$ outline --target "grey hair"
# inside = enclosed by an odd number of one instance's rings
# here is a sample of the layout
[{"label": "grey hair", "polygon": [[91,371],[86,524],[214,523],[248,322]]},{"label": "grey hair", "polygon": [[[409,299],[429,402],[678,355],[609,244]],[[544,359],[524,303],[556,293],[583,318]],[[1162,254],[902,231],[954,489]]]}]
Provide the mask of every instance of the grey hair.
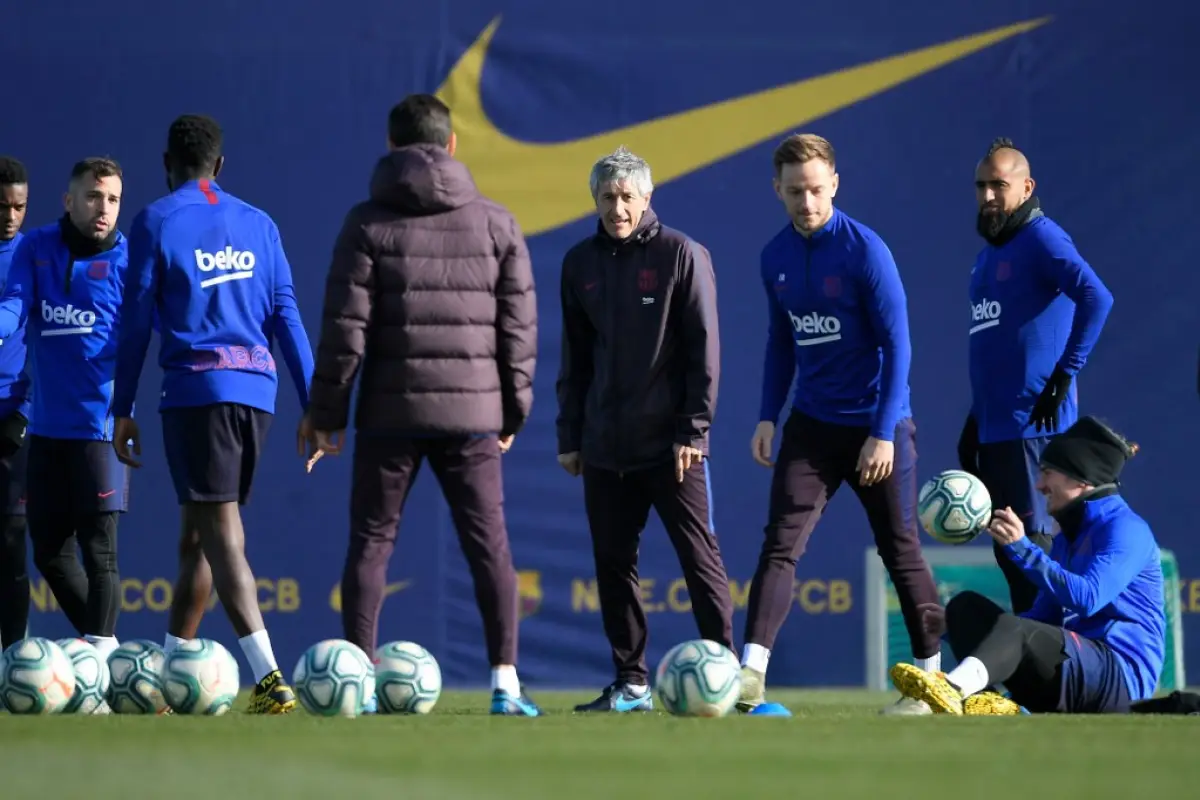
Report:
[{"label": "grey hair", "polygon": [[650,167],[646,161],[633,153],[624,146],[621,146],[611,154],[600,158],[593,166],[590,176],[590,187],[593,198],[597,197],[601,185],[611,182],[628,180],[632,181],[641,196],[646,196],[654,190]]}]

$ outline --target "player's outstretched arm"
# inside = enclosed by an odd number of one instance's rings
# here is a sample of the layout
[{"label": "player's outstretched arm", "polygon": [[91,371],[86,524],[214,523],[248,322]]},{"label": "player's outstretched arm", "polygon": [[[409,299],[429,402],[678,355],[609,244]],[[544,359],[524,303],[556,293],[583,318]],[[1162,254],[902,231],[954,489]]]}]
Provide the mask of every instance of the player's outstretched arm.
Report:
[{"label": "player's outstretched arm", "polygon": [[1092,616],[1113,601],[1133,580],[1146,562],[1155,540],[1143,523],[1120,520],[1091,534],[1092,557],[1082,572],[1069,571],[1025,537],[1004,546],[1009,556],[1019,565],[1026,576],[1044,593],[1050,595],[1055,603],[1082,616]]},{"label": "player's outstretched arm", "polygon": [[274,258],[275,271],[273,304],[274,332],[280,346],[280,350],[296,389],[301,408],[307,410],[309,403],[309,387],[313,378],[314,361],[310,343],[300,315],[294,291],[292,272],[277,228],[273,228]]},{"label": "player's outstretched arm", "polygon": [[25,237],[17,246],[10,264],[9,271],[3,295],[0,299],[0,340],[10,337],[26,323],[28,310],[34,300],[34,247],[30,237]]},{"label": "player's outstretched arm", "polygon": [[128,265],[124,279],[124,292],[118,329],[118,345],[113,394],[113,416],[119,418],[132,416],[138,385],[157,316],[157,302],[158,278],[161,261],[161,249],[159,239],[161,220],[144,210],[134,218],[129,234]]}]

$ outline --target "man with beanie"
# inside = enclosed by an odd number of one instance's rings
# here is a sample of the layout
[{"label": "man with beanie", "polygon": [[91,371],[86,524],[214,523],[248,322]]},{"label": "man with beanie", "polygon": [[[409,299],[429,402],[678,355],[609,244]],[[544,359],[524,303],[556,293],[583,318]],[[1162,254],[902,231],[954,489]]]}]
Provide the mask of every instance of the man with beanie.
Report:
[{"label": "man with beanie", "polygon": [[[996,510],[987,532],[1039,591],[1032,609],[1017,616],[970,590],[956,595],[944,610],[937,606],[923,608],[926,629],[946,635],[959,664],[947,675],[929,673],[901,663],[891,668],[892,680],[904,696],[926,701],[936,713],[993,715],[1032,712],[1097,713],[1123,712],[1154,694],[1164,664],[1166,620],[1159,547],[1148,524],[1132,510],[1118,492],[1120,470],[1137,449],[1094,417],[1084,417],[1047,445],[1041,457],[1037,488],[1060,527],[1049,555],[1026,538],[1021,518],[1008,507]],[[1011,695],[1011,701],[984,688],[1003,683]]]},{"label": "man with beanie", "polygon": [[[996,139],[974,173],[978,208],[977,229],[986,244],[977,257],[970,275],[969,367],[972,401],[957,447],[962,468],[981,478],[997,508],[1009,507],[1021,518],[1027,540],[1049,551],[1051,535],[1050,514],[1037,488],[1040,456],[1050,439],[1075,423],[1078,411],[1075,377],[1088,361],[1113,304],[1113,297],[1063,228],[1042,213],[1028,159],[1006,138]],[[996,544],[994,554],[1008,584],[1014,614],[1030,609],[1038,588]]]}]

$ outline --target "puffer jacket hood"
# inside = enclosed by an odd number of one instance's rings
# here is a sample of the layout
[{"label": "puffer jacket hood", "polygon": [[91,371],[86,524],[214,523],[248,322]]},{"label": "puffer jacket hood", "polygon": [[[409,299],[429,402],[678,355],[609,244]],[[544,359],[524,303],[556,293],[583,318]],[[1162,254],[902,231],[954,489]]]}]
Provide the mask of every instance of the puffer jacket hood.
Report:
[{"label": "puffer jacket hood", "polygon": [[370,183],[370,198],[380,204],[410,216],[421,216],[442,213],[462,207],[479,198],[479,193],[467,166],[455,159],[442,146],[422,144],[408,146],[392,151],[377,162]]}]

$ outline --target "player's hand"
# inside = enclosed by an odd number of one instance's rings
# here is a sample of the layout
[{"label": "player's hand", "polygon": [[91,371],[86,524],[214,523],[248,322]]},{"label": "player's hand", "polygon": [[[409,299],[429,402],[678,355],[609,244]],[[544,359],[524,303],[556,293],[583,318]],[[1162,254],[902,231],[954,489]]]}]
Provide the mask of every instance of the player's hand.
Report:
[{"label": "player's hand", "polygon": [[345,441],[345,430],[329,431],[313,430],[313,437],[316,449],[323,452],[326,455],[340,455]]},{"label": "player's hand", "polygon": [[1010,507],[994,510],[992,521],[984,528],[998,544],[1005,545],[1010,544],[1025,538],[1026,534],[1023,523],[1018,515]]},{"label": "player's hand", "polygon": [[770,421],[760,421],[756,427],[750,444],[752,457],[756,463],[766,467],[773,467],[774,463],[771,459],[775,429],[775,424]]},{"label": "player's hand", "polygon": [[1057,428],[1059,420],[1059,410],[1071,386],[1071,376],[1056,366],[1036,400],[1030,414],[1029,423],[1039,432],[1051,433]]},{"label": "player's hand", "polygon": [[567,473],[573,477],[578,477],[582,471],[582,462],[580,453],[578,451],[567,453],[559,454],[557,458],[560,465]]},{"label": "player's hand", "polygon": [[325,452],[319,447],[311,421],[308,415],[304,414],[301,419],[297,432],[297,447],[298,455],[305,460],[306,473],[311,473],[314,466],[323,456]]},{"label": "player's hand", "polygon": [[945,610],[941,605],[933,603],[927,603],[918,605],[923,630],[929,635],[940,638],[946,631],[946,623]]},{"label": "player's hand", "polygon": [[498,439],[498,444],[501,454],[507,453],[511,448],[515,438],[514,433],[507,436],[503,436]]},{"label": "player's hand", "polygon": [[703,459],[703,452],[697,448],[686,445],[674,444],[675,473],[677,482],[682,483],[687,472],[695,464],[700,464]]},{"label": "player's hand", "polygon": [[862,486],[870,486],[884,481],[891,476],[894,464],[894,443],[872,437],[868,437],[861,448],[857,463],[856,470],[859,474],[859,481]]},{"label": "player's hand", "polygon": [[140,434],[138,424],[133,418],[125,417],[118,417],[114,422],[113,446],[118,459],[121,463],[134,468],[139,468],[142,464],[138,458],[141,454],[140,445]]}]

